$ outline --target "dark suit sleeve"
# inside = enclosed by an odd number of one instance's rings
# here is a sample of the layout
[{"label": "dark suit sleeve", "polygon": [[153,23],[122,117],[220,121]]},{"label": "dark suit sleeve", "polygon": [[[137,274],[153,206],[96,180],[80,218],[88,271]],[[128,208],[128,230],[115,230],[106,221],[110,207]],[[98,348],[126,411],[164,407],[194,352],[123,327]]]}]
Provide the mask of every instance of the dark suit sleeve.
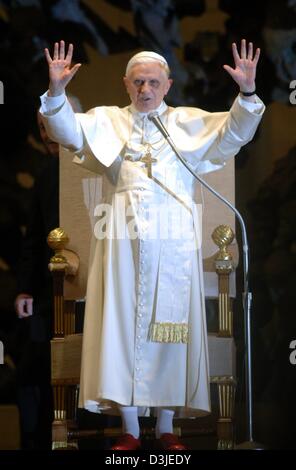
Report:
[{"label": "dark suit sleeve", "polygon": [[48,265],[52,252],[47,244],[47,237],[49,232],[58,226],[59,222],[59,205],[58,188],[59,184],[58,171],[58,159],[51,156],[48,165],[36,181],[35,187],[33,192],[32,201],[27,227],[26,234],[24,238],[18,272],[18,292],[30,294],[34,296],[41,292],[46,283],[51,283],[51,277],[48,269]]}]

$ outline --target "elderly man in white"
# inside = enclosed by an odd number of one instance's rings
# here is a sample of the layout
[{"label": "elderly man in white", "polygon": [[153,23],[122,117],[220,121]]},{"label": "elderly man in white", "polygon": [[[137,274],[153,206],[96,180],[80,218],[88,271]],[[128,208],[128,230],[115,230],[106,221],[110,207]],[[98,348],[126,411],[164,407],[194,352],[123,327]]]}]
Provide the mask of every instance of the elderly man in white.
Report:
[{"label": "elderly man in white", "polygon": [[65,88],[81,65],[70,66],[74,47],[70,44],[66,53],[64,40],[55,44],[53,57],[45,50],[50,76],[49,90],[41,97],[41,111],[46,129],[51,138],[76,154],[75,162],[103,175],[104,212],[98,206],[96,214],[98,218],[90,249],[88,284],[87,288],[80,391],[80,406],[93,411],[111,413],[114,409],[122,415],[123,436],[113,445],[112,450],[135,450],[141,447],[138,415],[147,415],[151,407],[157,409],[156,436],[160,448],[164,450],[185,450],[184,446],[173,433],[173,417],[176,410],[179,416],[198,416],[210,412],[209,374],[200,233],[200,220],[193,201],[195,182],[188,170],[182,165],[161,133],[148,116],[151,111],[156,111],[172,137],[176,146],[192,168],[199,173],[218,170],[248,142],[252,139],[263,114],[264,106],[255,93],[256,68],[260,53],[258,48],[254,54],[252,44],[242,40],[240,54],[233,43],[234,68],[224,64],[225,69],[237,83],[240,91],[229,112],[212,113],[196,108],[167,106],[164,99],[172,84],[169,68],[165,58],[154,52],[143,51],[132,57],[128,63],[124,83],[131,102],[127,107],[106,106],[94,108],[85,114],[74,114],[65,96]]}]

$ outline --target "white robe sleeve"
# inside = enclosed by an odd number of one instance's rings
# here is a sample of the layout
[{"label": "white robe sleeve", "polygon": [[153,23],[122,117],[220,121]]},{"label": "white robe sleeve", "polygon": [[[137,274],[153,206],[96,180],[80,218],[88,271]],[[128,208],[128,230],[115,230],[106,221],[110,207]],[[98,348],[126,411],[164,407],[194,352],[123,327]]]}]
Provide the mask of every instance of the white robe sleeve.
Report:
[{"label": "white robe sleeve", "polygon": [[220,112],[210,113],[194,108],[176,108],[175,124],[172,136],[179,150],[194,170],[201,174],[217,170],[223,167],[226,161],[236,155],[242,146],[248,143],[253,137],[261,119],[265,108],[261,100],[257,103],[251,103],[238,97],[234,102],[229,112]]},{"label": "white robe sleeve", "polygon": [[[173,109],[169,122],[170,133],[176,145],[189,164],[199,173],[205,173],[222,168],[227,160],[236,155],[242,146],[249,142],[253,137],[260,121],[265,107],[258,97],[258,103],[251,103],[238,97],[235,101],[229,112],[211,113],[196,108],[180,107]],[[114,162],[122,152],[127,140],[126,132],[127,126],[123,111],[117,107],[99,107],[92,109],[86,113],[74,113],[70,104],[65,97],[49,97],[43,94],[41,112],[47,133],[52,139],[77,154],[73,161],[94,172],[101,173]]]},{"label": "white robe sleeve", "polygon": [[81,127],[65,94],[60,95],[56,97],[49,97],[47,92],[40,97],[41,103],[40,111],[45,128],[48,135],[53,141],[57,142],[66,148],[72,151],[79,151],[83,146],[83,136]]},{"label": "white robe sleeve", "polygon": [[40,111],[47,133],[52,140],[59,143],[68,150],[75,153],[74,162],[95,173],[101,173],[112,164],[119,154],[124,144],[116,132],[112,117],[114,110],[112,107],[101,107],[92,109],[86,113],[74,113],[72,108],[65,94],[55,97],[51,97],[46,93],[40,97],[41,101],[41,106]]}]

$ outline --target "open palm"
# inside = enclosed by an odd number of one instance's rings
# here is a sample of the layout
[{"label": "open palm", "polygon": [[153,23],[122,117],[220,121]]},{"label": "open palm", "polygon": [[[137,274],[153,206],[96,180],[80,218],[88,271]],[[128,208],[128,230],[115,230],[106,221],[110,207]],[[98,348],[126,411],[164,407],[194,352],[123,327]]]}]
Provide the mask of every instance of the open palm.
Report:
[{"label": "open palm", "polygon": [[49,51],[45,48],[45,54],[46,58],[49,68],[49,73],[50,83],[49,88],[51,96],[56,96],[64,92],[66,87],[82,64],[76,64],[71,69],[71,64],[73,53],[73,45],[71,44],[69,45],[67,54],[65,56],[65,42],[60,40],[60,44],[55,42],[54,49],[53,58],[51,58]]},{"label": "open palm", "polygon": [[260,50],[258,47],[253,58],[253,44],[250,42],[247,49],[245,38],[241,42],[241,51],[240,56],[235,43],[232,44],[232,49],[235,66],[235,68],[233,68],[228,65],[224,65],[223,68],[230,74],[233,79],[239,86],[241,91],[246,92],[251,92],[255,90],[255,86],[256,70],[260,54]]}]

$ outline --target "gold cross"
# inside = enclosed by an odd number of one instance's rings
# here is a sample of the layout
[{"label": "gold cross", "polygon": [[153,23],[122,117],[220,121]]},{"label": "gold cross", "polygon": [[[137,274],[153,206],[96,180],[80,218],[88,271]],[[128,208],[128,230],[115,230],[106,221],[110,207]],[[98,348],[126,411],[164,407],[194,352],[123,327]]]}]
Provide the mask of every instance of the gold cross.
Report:
[{"label": "gold cross", "polygon": [[152,158],[152,156],[149,150],[146,153],[140,160],[145,163],[145,165],[147,169],[147,174],[150,179],[152,176],[152,163],[156,162],[157,160],[156,158]]}]

